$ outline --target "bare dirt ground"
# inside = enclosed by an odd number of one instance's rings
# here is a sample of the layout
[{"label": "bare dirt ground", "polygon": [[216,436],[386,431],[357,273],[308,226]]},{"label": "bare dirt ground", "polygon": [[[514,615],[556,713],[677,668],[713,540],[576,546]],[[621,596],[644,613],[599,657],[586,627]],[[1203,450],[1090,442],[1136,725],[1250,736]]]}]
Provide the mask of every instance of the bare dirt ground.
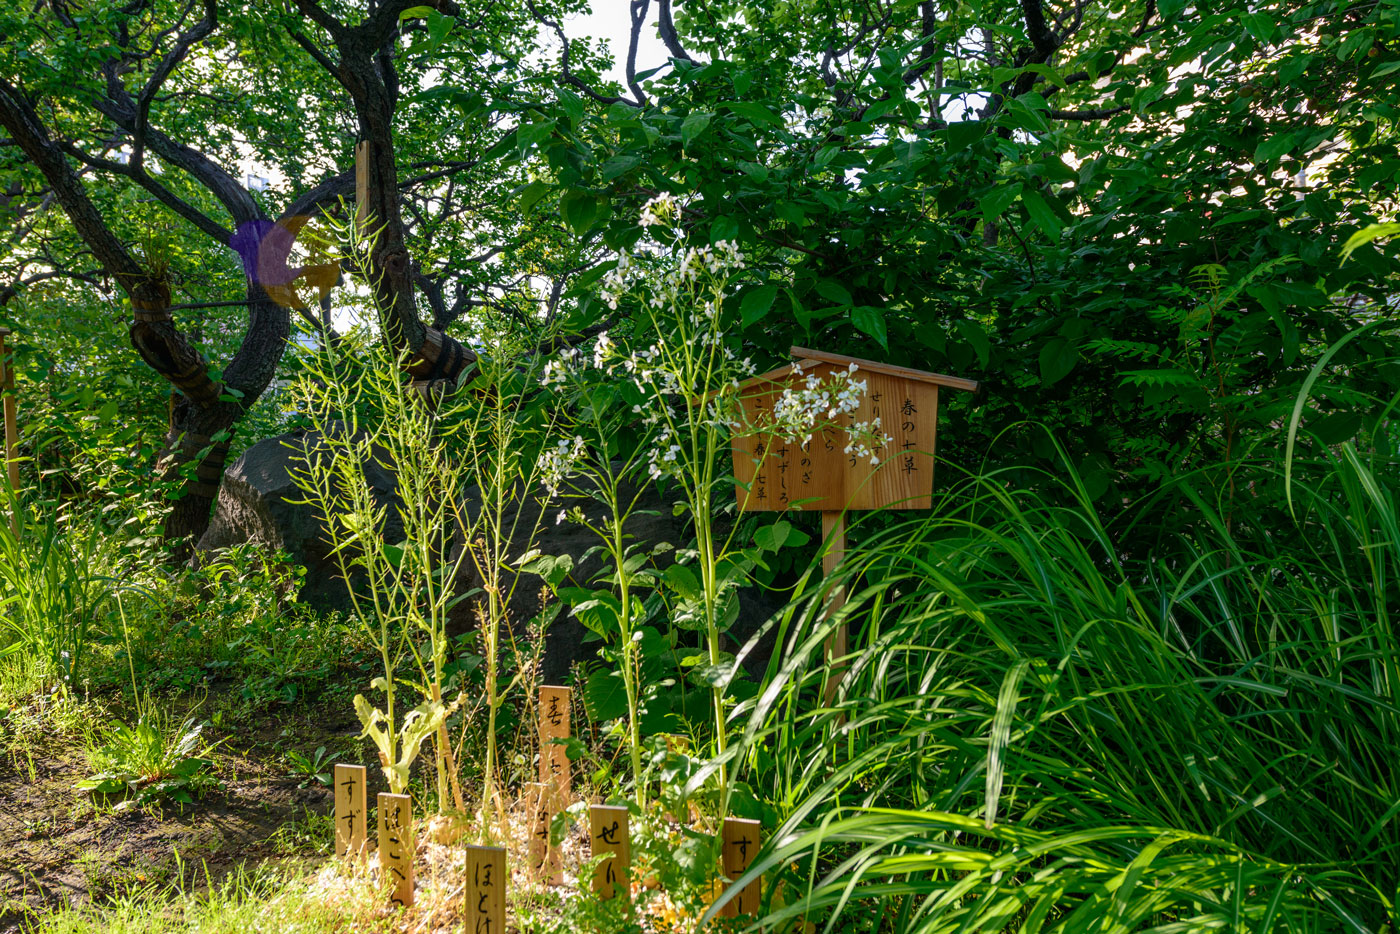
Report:
[{"label": "bare dirt ground", "polygon": [[21,931],[24,920],[57,907],[95,900],[138,884],[171,884],[181,877],[191,885],[207,884],[244,864],[318,855],[321,849],[316,819],[334,809],[331,790],[289,775],[284,751],[290,747],[309,753],[321,744],[333,750],[351,747],[359,726],[341,704],[338,710],[303,709],[294,717],[286,710],[266,713],[230,734],[214,756],[220,785],[190,805],[171,804],[119,812],[73,787],[89,773],[80,739],[48,734],[0,754],[0,934]]}]

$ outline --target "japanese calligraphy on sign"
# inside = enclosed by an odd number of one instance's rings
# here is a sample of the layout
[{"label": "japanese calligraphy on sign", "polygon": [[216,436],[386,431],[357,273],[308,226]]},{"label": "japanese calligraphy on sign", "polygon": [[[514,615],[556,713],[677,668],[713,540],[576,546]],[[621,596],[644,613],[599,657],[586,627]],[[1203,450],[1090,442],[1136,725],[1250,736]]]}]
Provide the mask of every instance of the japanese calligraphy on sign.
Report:
[{"label": "japanese calligraphy on sign", "polygon": [[532,874],[548,885],[563,885],[563,878],[561,860],[559,850],[551,845],[550,836],[553,818],[561,809],[556,797],[551,793],[551,785],[544,783],[526,783],[525,788],[524,804],[526,811],[529,836],[527,853],[528,865]]},{"label": "japanese calligraphy on sign", "polygon": [[363,854],[367,841],[366,784],[367,771],[364,766],[336,764],[333,772],[335,803],[335,851],[337,856],[358,856]]},{"label": "japanese calligraphy on sign", "polygon": [[879,420],[880,432],[891,440],[873,450],[874,461],[847,450],[847,434],[835,426],[815,433],[810,439],[794,441],[763,435],[737,436],[733,439],[733,465],[740,508],[749,511],[797,509],[830,512],[851,509],[924,509],[930,507],[940,386],[975,391],[977,382],[798,347],[791,348],[800,371],[790,364],[744,383],[742,402],[749,423],[763,425],[767,414],[785,388],[811,375],[825,379],[856,364],[852,378],[866,382],[866,391],[859,408],[841,421],[846,424]]},{"label": "japanese calligraphy on sign", "polygon": [[412,821],[411,796],[380,793],[378,797],[378,838],[381,879],[392,888],[391,903],[407,907],[414,903],[414,876],[413,859],[415,851]]},{"label": "japanese calligraphy on sign", "polygon": [[504,934],[506,913],[505,900],[506,868],[506,850],[500,847],[466,846],[465,912],[465,930],[471,934]]},{"label": "japanese calligraphy on sign", "polygon": [[571,688],[545,685],[539,688],[538,717],[540,757],[539,764],[539,782],[553,786],[558,808],[567,807],[571,794],[570,766],[565,746],[553,741],[557,739],[567,739],[570,735],[570,714]]},{"label": "japanese calligraphy on sign", "polygon": [[595,856],[607,855],[594,870],[593,889],[604,899],[610,899],[619,891],[629,897],[630,850],[629,815],[626,808],[593,804],[590,808],[590,841],[591,853]]},{"label": "japanese calligraphy on sign", "polygon": [[[760,821],[734,818],[726,818],[723,824],[721,834],[721,851],[724,874],[732,883],[741,877],[749,868],[759,847],[761,826]],[[721,916],[732,917],[757,913],[761,894],[759,881],[755,880],[744,886],[721,910]]]}]

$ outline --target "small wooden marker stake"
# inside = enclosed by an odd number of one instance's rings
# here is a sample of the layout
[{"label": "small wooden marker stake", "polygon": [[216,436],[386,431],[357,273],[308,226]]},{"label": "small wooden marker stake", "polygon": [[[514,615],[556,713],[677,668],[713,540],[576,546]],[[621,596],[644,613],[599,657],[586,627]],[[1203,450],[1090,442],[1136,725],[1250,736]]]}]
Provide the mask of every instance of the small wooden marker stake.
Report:
[{"label": "small wooden marker stake", "polygon": [[504,934],[506,917],[505,887],[506,883],[506,850],[501,847],[470,846],[466,848],[466,930],[472,934]]},{"label": "small wooden marker stake", "polygon": [[337,856],[359,857],[363,855],[367,844],[366,767],[344,764],[335,764],[334,769],[335,818],[335,851]]},{"label": "small wooden marker stake", "polygon": [[609,854],[594,870],[593,889],[603,899],[612,899],[620,887],[625,897],[630,897],[630,851],[629,814],[626,807],[599,805],[590,805],[590,846],[592,856]]},{"label": "small wooden marker stake", "polygon": [[539,690],[539,737],[540,757],[539,774],[541,783],[554,785],[555,795],[550,803],[552,807],[561,809],[568,806],[571,796],[570,766],[565,746],[552,743],[556,739],[567,739],[570,735],[570,712],[571,688],[558,686],[541,686]]},{"label": "small wooden marker stake", "polygon": [[557,849],[550,845],[550,836],[553,819],[558,810],[549,791],[550,785],[543,783],[526,783],[525,788],[525,803],[530,830],[530,835],[527,853],[528,865],[532,875],[546,885],[563,885],[563,879],[560,855]]},{"label": "small wooden marker stake", "polygon": [[[761,830],[761,823],[755,820],[732,818],[726,818],[722,827],[722,862],[724,874],[730,880],[729,887],[748,870],[759,847]],[[761,892],[760,881],[754,880],[743,887],[721,910],[721,916],[728,917],[754,914],[758,911]]]},{"label": "small wooden marker stake", "polygon": [[381,878],[394,884],[391,903],[407,907],[414,904],[414,869],[413,864],[414,848],[411,796],[382,793],[378,793],[378,838]]}]

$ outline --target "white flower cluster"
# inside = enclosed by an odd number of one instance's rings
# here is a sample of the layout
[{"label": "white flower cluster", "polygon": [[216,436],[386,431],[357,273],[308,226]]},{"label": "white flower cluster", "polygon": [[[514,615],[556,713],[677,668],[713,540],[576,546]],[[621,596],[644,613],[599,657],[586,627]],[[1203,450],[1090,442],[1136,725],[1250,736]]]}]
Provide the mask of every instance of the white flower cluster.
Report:
[{"label": "white flower cluster", "polygon": [[[858,365],[852,362],[846,370],[837,371],[824,379],[814,374],[807,374],[800,385],[785,387],[774,401],[767,424],[756,426],[766,433],[806,444],[820,428],[837,423],[848,437],[845,453],[868,459],[874,464],[878,463],[878,449],[893,442],[893,438],[881,433],[881,421],[878,416],[866,421],[845,421],[859,409],[867,390],[867,381],[855,378]],[[800,363],[793,366],[794,376],[804,376]]]},{"label": "white flower cluster", "polygon": [[[625,250],[620,252],[615,267],[605,275],[600,293],[609,308],[615,310],[621,300],[639,280],[645,279],[650,285],[654,300],[662,306],[671,306],[706,275],[718,279],[732,272],[746,268],[744,257],[735,241],[723,240],[711,245],[688,247],[679,255],[679,261],[663,272],[647,276],[644,264]],[[717,307],[711,314],[718,314]]]},{"label": "white flower cluster", "polygon": [[545,448],[539,456],[537,467],[542,483],[551,496],[558,495],[561,484],[573,473],[575,465],[587,453],[587,445],[583,438],[577,435],[571,438],[561,439],[552,447]]},{"label": "white flower cluster", "polygon": [[665,192],[652,198],[645,203],[640,213],[639,222],[642,227],[663,226],[673,224],[680,217],[680,205],[673,195]]}]

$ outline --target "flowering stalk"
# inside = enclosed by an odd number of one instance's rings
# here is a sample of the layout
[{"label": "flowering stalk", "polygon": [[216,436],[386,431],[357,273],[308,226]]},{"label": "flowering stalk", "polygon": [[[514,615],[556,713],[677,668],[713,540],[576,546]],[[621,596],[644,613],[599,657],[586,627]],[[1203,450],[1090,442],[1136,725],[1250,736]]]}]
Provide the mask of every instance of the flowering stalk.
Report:
[{"label": "flowering stalk", "polygon": [[[652,479],[669,477],[678,485],[695,526],[700,611],[709,663],[702,675],[711,687],[717,756],[726,752],[726,688],[733,675],[733,664],[721,652],[721,638],[736,611],[737,590],[751,565],[734,546],[737,522],[722,534],[715,521],[717,511],[727,505],[730,476],[725,466],[731,433],[805,439],[830,424],[852,433],[851,450],[868,457],[878,444],[878,423],[842,424],[859,406],[866,384],[854,378],[855,368],[822,380],[810,374],[802,385],[784,390],[763,424],[755,424],[743,413],[742,382],[756,372],[750,359],[740,359],[723,327],[722,308],[731,275],[745,267],[743,257],[733,242],[688,247],[684,234],[673,226],[681,214],[675,200],[664,195],[649,201],[642,211],[641,225],[651,229],[658,247],[635,255],[623,253],[605,281],[602,295],[612,309],[628,298],[639,304],[654,341],[647,347],[627,355],[604,335],[598,341],[591,363],[613,376],[626,375],[644,399],[632,409],[653,436],[647,452],[647,470]],[[559,363],[559,371],[588,362],[581,357]]]}]

